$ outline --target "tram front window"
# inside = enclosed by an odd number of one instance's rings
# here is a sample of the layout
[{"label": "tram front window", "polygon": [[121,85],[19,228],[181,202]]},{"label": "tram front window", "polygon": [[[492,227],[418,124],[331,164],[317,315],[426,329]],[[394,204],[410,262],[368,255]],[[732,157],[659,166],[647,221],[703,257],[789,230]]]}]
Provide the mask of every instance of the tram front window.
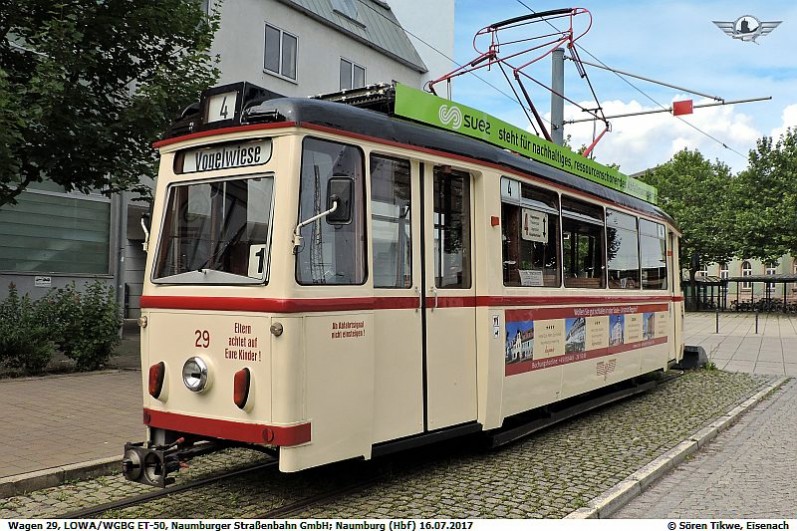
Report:
[{"label": "tram front window", "polygon": [[264,176],[250,178],[172,185],[169,190],[162,233],[153,276],[155,281],[181,283],[258,283],[266,280],[269,254],[269,242],[272,210],[273,178]]}]

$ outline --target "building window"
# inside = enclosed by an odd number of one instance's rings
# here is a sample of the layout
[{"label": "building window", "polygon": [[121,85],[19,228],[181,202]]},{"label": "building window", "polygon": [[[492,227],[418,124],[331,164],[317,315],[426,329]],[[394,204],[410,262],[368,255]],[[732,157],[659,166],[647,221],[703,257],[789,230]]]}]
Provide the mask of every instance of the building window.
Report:
[{"label": "building window", "polygon": [[298,39],[297,37],[271,25],[265,24],[265,31],[264,60],[264,69],[268,72],[288,78],[295,81],[297,78],[297,59]]},{"label": "building window", "polygon": [[19,196],[17,205],[0,208],[0,271],[19,272],[48,272],[78,274],[109,274],[110,224],[111,205],[109,199],[93,194],[64,193],[62,188],[48,181],[34,185]]},{"label": "building window", "polygon": [[[727,263],[720,263],[719,268],[720,278],[724,280],[729,279],[729,269]],[[728,290],[727,283],[721,287],[720,291],[723,295],[727,294]]]},{"label": "building window", "polygon": [[345,17],[356,24],[364,27],[365,26],[359,18],[359,15],[357,6],[358,0],[331,0],[333,11]]},{"label": "building window", "polygon": [[[766,269],[766,275],[775,275],[776,273],[777,263],[768,263]],[[767,281],[766,286],[767,297],[771,297],[774,292],[775,284]]]},{"label": "building window", "polygon": [[365,68],[345,59],[341,59],[340,66],[340,89],[342,90],[358,88],[365,86]]},{"label": "building window", "polygon": [[[742,276],[747,277],[752,275],[752,264],[748,261],[744,261],[742,264]],[[752,288],[752,282],[742,282],[742,289],[747,290]]]}]

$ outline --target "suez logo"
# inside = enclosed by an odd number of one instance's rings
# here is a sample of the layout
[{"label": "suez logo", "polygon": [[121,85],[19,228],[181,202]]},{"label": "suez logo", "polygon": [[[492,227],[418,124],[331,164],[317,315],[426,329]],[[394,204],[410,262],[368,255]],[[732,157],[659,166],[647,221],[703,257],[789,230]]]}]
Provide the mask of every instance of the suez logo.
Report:
[{"label": "suez logo", "polygon": [[442,124],[450,127],[455,130],[459,130],[463,125],[467,128],[487,134],[490,134],[490,122],[482,118],[463,113],[457,106],[444,104],[439,107],[438,117]]}]

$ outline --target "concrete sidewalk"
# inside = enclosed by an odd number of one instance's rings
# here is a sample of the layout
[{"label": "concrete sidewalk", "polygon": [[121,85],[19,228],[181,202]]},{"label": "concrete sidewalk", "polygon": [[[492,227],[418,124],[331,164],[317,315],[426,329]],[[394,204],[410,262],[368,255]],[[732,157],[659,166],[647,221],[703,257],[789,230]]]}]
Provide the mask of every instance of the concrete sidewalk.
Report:
[{"label": "concrete sidewalk", "polygon": [[[145,432],[142,417],[142,372],[136,368],[137,335],[130,334],[122,346],[123,356],[116,360],[116,366],[133,369],[9,380],[0,380],[0,424],[3,428],[0,438],[0,498],[22,490],[30,490],[54,485],[102,470],[119,470],[124,442],[144,440]],[[759,322],[759,334],[755,334],[755,319],[753,314],[720,314],[720,334],[715,334],[715,314],[688,314],[686,318],[686,344],[703,346],[721,370],[797,376],[797,318],[761,314]]]},{"label": "concrete sidewalk", "polygon": [[[0,496],[5,496],[3,484],[11,476],[31,474],[48,478],[30,485],[50,486],[75,477],[65,472],[66,468],[85,468],[89,462],[95,467],[105,462],[112,462],[112,468],[119,469],[124,442],[144,440],[145,432],[142,417],[142,384],[140,371],[117,371],[112,371],[9,380],[0,381],[0,404],[2,402],[0,448]],[[30,483],[31,477],[16,478],[21,481]]]},{"label": "concrete sidewalk", "polygon": [[24,490],[42,488],[120,468],[124,442],[145,440],[146,432],[142,417],[142,376],[140,366],[138,326],[131,320],[125,323],[123,340],[108,364],[109,370],[87,373],[61,374],[41,377],[0,380],[0,426],[0,498]]},{"label": "concrete sidewalk", "polygon": [[[789,314],[763,313],[758,315],[758,330],[756,334],[756,315],[752,313],[690,313],[685,316],[685,344],[702,346],[711,360],[719,369],[734,372],[797,376],[797,316]],[[719,333],[717,333],[717,321],[719,325]]]}]

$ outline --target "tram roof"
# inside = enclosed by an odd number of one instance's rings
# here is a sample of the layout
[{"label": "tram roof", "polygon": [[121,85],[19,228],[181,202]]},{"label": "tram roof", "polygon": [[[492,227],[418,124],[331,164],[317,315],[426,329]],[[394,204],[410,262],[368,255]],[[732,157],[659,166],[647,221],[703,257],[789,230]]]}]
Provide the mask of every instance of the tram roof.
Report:
[{"label": "tram roof", "polygon": [[552,183],[561,185],[596,196],[607,201],[633,209],[643,213],[662,218],[677,227],[675,221],[659,207],[642,200],[556,168],[527,158],[485,142],[423,124],[413,122],[380,112],[335,102],[303,98],[277,98],[263,101],[248,108],[244,119],[249,123],[283,121],[291,121],[300,126],[308,124],[421,148],[436,150],[508,168],[517,172],[537,176]]}]

